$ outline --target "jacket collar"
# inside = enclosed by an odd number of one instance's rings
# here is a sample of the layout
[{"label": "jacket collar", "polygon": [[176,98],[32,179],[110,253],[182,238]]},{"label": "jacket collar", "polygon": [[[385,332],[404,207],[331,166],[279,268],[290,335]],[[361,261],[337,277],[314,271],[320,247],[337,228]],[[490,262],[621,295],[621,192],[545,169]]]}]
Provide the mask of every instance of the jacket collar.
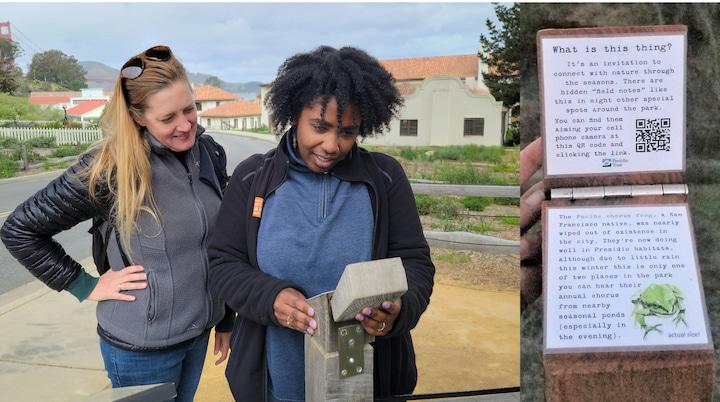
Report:
[{"label": "jacket collar", "polygon": [[[370,177],[363,163],[361,153],[368,153],[365,151],[361,151],[356,142],[346,157],[336,164],[329,172],[342,180],[350,181],[370,182]],[[286,166],[282,169],[278,169],[283,172],[283,177],[286,169],[292,163],[291,158],[300,158],[294,155],[290,156],[290,145],[292,138],[295,134],[295,129],[293,126],[283,135],[279,142],[277,147],[276,160],[278,164]]]}]

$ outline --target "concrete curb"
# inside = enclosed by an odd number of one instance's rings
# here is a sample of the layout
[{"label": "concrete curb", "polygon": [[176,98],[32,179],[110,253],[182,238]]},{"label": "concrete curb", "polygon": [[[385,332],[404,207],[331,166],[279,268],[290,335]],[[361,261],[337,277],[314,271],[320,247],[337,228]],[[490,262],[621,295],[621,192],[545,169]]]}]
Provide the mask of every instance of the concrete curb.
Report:
[{"label": "concrete curb", "polygon": [[43,283],[37,280],[33,280],[33,281],[0,295],[0,316],[5,314],[53,291]]},{"label": "concrete curb", "polygon": [[465,232],[452,232],[424,231],[424,234],[430,246],[452,249],[480,251],[484,253],[500,255],[519,254],[519,241],[502,239],[490,236]]},{"label": "concrete curb", "polygon": [[19,176],[15,176],[10,178],[6,178],[0,179],[0,184],[14,182],[31,178],[37,178],[42,176],[51,175],[57,175],[64,171],[64,169],[56,169],[37,173]]}]

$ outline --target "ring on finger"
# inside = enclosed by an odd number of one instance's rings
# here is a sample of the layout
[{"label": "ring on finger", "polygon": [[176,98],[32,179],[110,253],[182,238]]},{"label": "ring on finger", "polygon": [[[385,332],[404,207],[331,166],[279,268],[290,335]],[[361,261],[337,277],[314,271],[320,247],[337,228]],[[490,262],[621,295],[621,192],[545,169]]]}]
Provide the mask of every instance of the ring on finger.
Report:
[{"label": "ring on finger", "polygon": [[381,333],[385,330],[386,326],[386,324],[384,321],[380,323],[382,324],[381,327],[377,330],[380,334]]},{"label": "ring on finger", "polygon": [[288,328],[293,320],[291,313],[290,315],[289,313],[285,323],[287,327],[288,325]]}]

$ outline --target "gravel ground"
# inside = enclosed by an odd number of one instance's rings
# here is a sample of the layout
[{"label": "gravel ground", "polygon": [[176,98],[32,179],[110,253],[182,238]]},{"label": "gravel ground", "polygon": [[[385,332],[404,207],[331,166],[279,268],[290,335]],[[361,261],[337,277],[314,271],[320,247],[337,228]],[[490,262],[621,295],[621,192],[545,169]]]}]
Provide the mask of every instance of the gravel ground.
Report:
[{"label": "gravel ground", "polygon": [[464,251],[436,248],[431,248],[431,256],[436,267],[436,282],[455,286],[459,286],[478,290],[507,291],[519,290],[519,255],[491,255],[473,251]]}]

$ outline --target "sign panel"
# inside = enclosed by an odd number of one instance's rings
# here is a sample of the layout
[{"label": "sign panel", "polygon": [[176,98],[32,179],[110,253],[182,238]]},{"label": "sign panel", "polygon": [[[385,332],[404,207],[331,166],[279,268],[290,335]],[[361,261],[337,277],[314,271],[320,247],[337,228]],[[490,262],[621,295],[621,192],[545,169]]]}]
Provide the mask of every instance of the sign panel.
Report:
[{"label": "sign panel", "polygon": [[687,204],[665,204],[644,206],[572,207],[547,207],[546,226],[545,349],[602,348],[637,348],[673,345],[703,345],[709,342],[704,305]]},{"label": "sign panel", "polygon": [[546,175],[611,174],[631,172],[656,172],[679,171],[684,169],[685,91],[685,73],[686,32],[605,33],[593,35],[539,35],[541,83],[544,120]]}]

